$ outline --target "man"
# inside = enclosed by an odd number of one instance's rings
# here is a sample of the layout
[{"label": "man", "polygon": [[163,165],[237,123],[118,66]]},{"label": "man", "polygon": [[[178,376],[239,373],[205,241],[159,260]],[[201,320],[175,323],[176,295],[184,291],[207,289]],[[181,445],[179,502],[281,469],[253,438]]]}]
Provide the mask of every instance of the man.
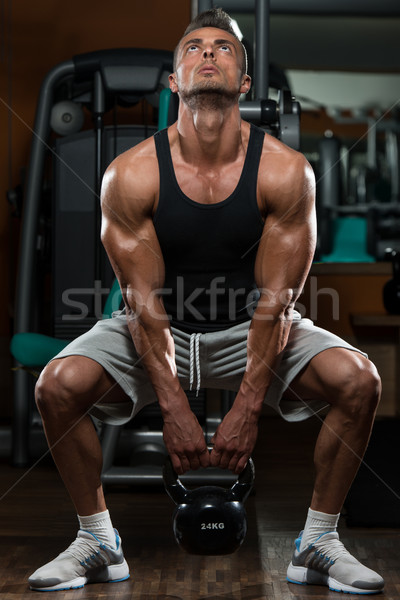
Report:
[{"label": "man", "polygon": [[[127,311],[101,323],[75,341],[44,369],[37,386],[37,402],[55,461],[77,511],[80,527],[77,539],[58,557],[30,576],[31,588],[45,591],[78,587],[92,581],[119,581],[129,576],[118,533],[113,529],[101,487],[101,450],[89,413],[110,422],[127,422],[144,404],[158,400],[163,417],[165,444],[177,473],[210,465],[241,472],[253,450],[257,436],[257,425],[264,401],[289,420],[303,419],[325,406],[331,406],[315,446],[316,479],[309,513],[288,570],[288,579],[296,583],[321,583],[341,592],[374,593],[383,589],[382,577],[362,565],[343,548],[336,531],[340,510],[367,445],[381,388],[376,369],[361,352],[297,314],[293,307],[307,276],[313,256],[315,240],[314,181],[312,171],[304,157],[240,118],[238,98],[250,88],[245,52],[223,11],[214,9],[195,18],[178,44],[170,87],[180,97],[179,118],[174,125],[118,157],[106,171],[102,188],[102,239],[121,287]],[[212,452],[208,452],[203,432],[189,405],[184,389],[193,385],[237,390],[235,401],[214,435]]]}]

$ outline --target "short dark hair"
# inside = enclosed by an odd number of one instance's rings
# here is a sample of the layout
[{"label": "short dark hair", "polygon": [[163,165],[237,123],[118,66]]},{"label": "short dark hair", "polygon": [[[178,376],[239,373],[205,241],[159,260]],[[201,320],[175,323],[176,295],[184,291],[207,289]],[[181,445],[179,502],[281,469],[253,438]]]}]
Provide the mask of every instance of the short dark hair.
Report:
[{"label": "short dark hair", "polygon": [[181,40],[188,34],[191,32],[201,28],[212,27],[226,31],[239,41],[240,46],[242,50],[242,72],[244,75],[247,71],[247,54],[245,48],[241,42],[232,26],[232,19],[227,13],[220,8],[212,8],[201,13],[195,17],[187,27],[181,39],[177,45],[174,52],[173,67],[175,72],[177,55]]}]

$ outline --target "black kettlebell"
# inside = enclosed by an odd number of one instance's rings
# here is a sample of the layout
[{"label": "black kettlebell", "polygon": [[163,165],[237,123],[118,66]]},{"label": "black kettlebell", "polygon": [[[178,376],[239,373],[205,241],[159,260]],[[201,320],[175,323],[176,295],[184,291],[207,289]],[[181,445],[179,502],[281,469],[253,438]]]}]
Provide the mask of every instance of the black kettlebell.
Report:
[{"label": "black kettlebell", "polygon": [[191,554],[200,555],[222,555],[234,553],[243,542],[247,532],[247,518],[245,509],[243,504],[247,498],[252,488],[255,474],[254,464],[251,457],[246,466],[230,489],[217,486],[207,485],[188,490],[179,479],[173,468],[170,457],[167,457],[163,471],[164,483],[167,493],[177,505],[173,514],[173,530],[175,538],[180,547]]},{"label": "black kettlebell", "polygon": [[394,278],[385,283],[383,290],[383,302],[386,310],[391,314],[400,314],[400,254],[398,251],[389,249],[386,253],[387,258],[392,260],[393,276]]}]

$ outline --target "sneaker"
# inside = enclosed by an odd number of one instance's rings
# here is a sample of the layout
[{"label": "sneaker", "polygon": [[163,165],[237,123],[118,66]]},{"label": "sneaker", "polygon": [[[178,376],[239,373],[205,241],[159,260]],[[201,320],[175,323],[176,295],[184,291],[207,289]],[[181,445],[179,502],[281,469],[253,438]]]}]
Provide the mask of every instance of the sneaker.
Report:
[{"label": "sneaker", "polygon": [[320,536],[314,543],[309,545],[306,549],[300,552],[301,533],[299,538],[295,540],[295,550],[290,564],[287,571],[287,579],[290,583],[325,585],[332,591],[357,594],[375,594],[381,592],[384,586],[384,580],[375,572],[363,565],[345,549],[344,545],[339,540],[338,532],[328,532]]},{"label": "sneaker", "polygon": [[53,560],[40,568],[29,577],[30,589],[38,591],[51,591],[81,588],[87,583],[124,581],[129,578],[129,568],[124,558],[119,533],[115,530],[116,537],[116,550],[99,541],[95,535],[83,530],[79,530],[76,538],[68,548]]}]

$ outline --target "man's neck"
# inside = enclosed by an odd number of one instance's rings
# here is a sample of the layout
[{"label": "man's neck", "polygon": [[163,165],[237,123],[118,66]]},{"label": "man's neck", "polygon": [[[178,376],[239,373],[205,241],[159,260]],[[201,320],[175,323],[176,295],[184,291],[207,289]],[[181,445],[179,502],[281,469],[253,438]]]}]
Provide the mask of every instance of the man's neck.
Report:
[{"label": "man's neck", "polygon": [[180,107],[177,125],[180,149],[183,158],[186,162],[206,164],[210,162],[215,168],[216,164],[235,160],[241,148],[241,120],[238,106],[237,104],[227,109],[203,109],[193,110],[184,105]]}]

